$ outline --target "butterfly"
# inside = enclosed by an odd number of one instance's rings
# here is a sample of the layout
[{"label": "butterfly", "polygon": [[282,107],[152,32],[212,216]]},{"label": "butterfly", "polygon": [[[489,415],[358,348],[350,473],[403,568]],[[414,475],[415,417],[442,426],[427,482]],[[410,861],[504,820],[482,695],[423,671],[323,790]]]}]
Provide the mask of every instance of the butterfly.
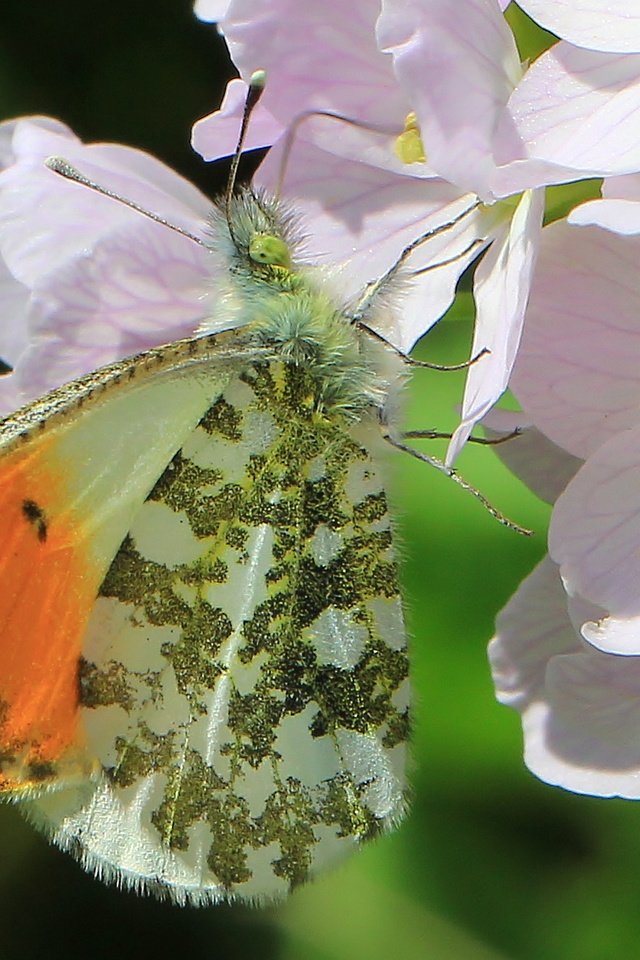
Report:
[{"label": "butterfly", "polygon": [[0,550],[0,795],[21,805],[32,822],[102,879],[185,903],[202,904],[236,898],[257,902],[276,898],[401,818],[405,807],[405,756],[409,725],[408,661],[393,538],[382,474],[388,399],[403,364],[396,353],[367,331],[366,321],[374,293],[364,290],[357,315],[340,306],[297,265],[294,218],[269,196],[243,189],[219,202],[211,217],[212,244],[229,249],[229,272],[241,321],[224,333],[206,334],[140,353],[73,381],[23,408],[0,424],[0,511],[5,529]]},{"label": "butterfly", "polygon": [[[422,235],[348,307],[335,300],[298,259],[296,217],[274,197],[248,189],[232,191],[247,121],[260,83],[249,94],[227,193],[213,206],[207,240],[186,233],[227,261],[229,290],[222,308],[233,313],[225,331],[188,338],[126,358],[54,390],[0,423],[0,514],[5,528],[0,550],[0,798],[12,800],[56,843],[104,881],[196,906],[233,898],[258,903],[276,899],[401,819],[406,807],[405,761],[409,728],[409,670],[398,574],[384,480],[386,453],[392,445],[438,467],[476,495],[501,522],[513,525],[443,463],[405,446],[390,422],[398,389],[410,360],[374,331],[375,313],[413,249],[466,215]],[[57,160],[49,164],[57,172],[114,196]],[[185,234],[156,215],[116,197],[149,217]]]}]

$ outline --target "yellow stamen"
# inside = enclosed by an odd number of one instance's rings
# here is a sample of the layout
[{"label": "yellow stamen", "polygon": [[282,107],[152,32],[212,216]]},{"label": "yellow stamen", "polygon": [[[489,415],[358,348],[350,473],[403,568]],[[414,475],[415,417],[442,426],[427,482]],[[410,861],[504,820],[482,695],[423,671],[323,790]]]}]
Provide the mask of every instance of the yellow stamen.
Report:
[{"label": "yellow stamen", "polygon": [[421,137],[420,130],[415,112],[410,111],[405,119],[404,130],[396,139],[394,149],[396,155],[401,162],[407,164],[426,162],[426,155]]}]

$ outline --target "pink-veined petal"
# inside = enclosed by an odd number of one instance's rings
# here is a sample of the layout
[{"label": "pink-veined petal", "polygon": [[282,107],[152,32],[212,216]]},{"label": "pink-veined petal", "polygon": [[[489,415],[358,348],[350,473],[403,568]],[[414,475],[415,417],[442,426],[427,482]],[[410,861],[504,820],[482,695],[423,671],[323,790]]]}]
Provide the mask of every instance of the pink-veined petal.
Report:
[{"label": "pink-veined petal", "polygon": [[640,52],[640,0],[617,0],[613,4],[608,0],[518,0],[519,6],[527,12],[529,16],[546,29],[577,46],[594,50],[625,53]]},{"label": "pink-veined petal", "polygon": [[133,183],[138,181],[137,190],[147,189],[149,198],[155,195],[149,186],[157,188],[158,195],[163,194],[187,207],[191,214],[205,216],[211,202],[192,184],[165,164],[144,151],[116,143],[101,143],[83,144],[67,126],[52,118],[36,116],[9,121],[7,125],[12,127],[12,164],[20,163],[33,168],[40,168],[44,159],[53,155],[60,155],[75,162],[89,161],[103,167],[106,173],[119,172]]},{"label": "pink-veined petal", "polygon": [[618,618],[605,616],[595,621],[588,621],[584,622],[581,629],[582,635],[591,645],[605,653],[627,656],[640,656],[640,617]]},{"label": "pink-veined petal", "polygon": [[520,710],[526,709],[531,703],[545,699],[545,673],[549,659],[560,654],[580,651],[581,647],[567,612],[566,598],[557,567],[547,556],[524,581],[499,615],[496,622],[496,635],[489,645],[489,655],[497,698],[500,702]]},{"label": "pink-veined petal", "polygon": [[640,251],[640,238],[625,238],[598,228],[574,227],[560,221],[544,229],[522,342],[510,387],[536,426],[567,451],[584,460],[614,433],[637,422],[640,399],[640,278],[637,267]]},{"label": "pink-veined petal", "polygon": [[418,118],[423,141],[430,165],[442,176],[457,184],[464,190],[471,190],[481,195],[491,194],[489,186],[495,167],[493,156],[493,138],[498,118],[522,72],[514,39],[494,0],[388,0],[384,0],[377,30],[379,45],[383,51],[392,54],[397,77],[410,97]]},{"label": "pink-veined petal", "polygon": [[211,311],[211,304],[207,302],[207,287],[210,281],[212,256],[202,248],[169,231],[161,232],[145,220],[126,232],[112,234],[93,250],[92,256],[76,260],[64,271],[38,285],[36,299],[42,306],[59,311],[64,328],[74,331],[74,336],[95,343],[97,338],[90,330],[92,320],[98,318],[98,323],[107,322],[117,340],[126,335],[137,339],[142,349],[158,342],[158,330],[166,342],[185,336]]},{"label": "pink-veined petal", "polygon": [[112,144],[83,145],[66,127],[45,118],[19,120],[2,128],[10,133],[9,166],[0,173],[0,243],[5,320],[0,346],[15,372],[1,380],[0,403],[14,406],[116,358],[196,332],[211,310],[208,295],[218,263],[213,251],[105,195],[58,176],[44,166],[44,158],[55,153],[69,159],[85,176],[197,235],[204,235],[210,203],[198,190],[157,160],[139,151]]},{"label": "pink-veined petal", "polygon": [[447,463],[452,464],[468,438],[475,424],[485,416],[507,387],[518,348],[531,280],[535,265],[544,205],[544,191],[530,191],[523,194],[513,215],[495,239],[476,272],[474,288],[477,309],[475,330],[471,356],[475,356],[486,347],[490,352],[469,368],[463,401],[461,423],[453,435],[447,454]]},{"label": "pink-veined petal", "polygon": [[196,232],[208,215],[212,201],[189,181],[161,161],[144,151],[114,143],[92,143],[85,146],[87,160],[104,169],[111,175],[121,175],[136,193],[133,198],[156,213],[160,212],[155,208],[161,203],[167,219],[174,217],[179,225]]},{"label": "pink-veined petal", "polygon": [[73,259],[66,267],[44,277],[35,287],[29,319],[29,348],[22,357],[16,376],[21,402],[26,402],[65,382],[121,357],[195,333],[202,321],[213,308],[206,295],[210,282],[210,254],[169,231],[159,232],[154,224],[142,220],[135,228],[113,233],[96,245],[89,256]]},{"label": "pink-veined petal", "polygon": [[640,616],[640,548],[640,426],[618,433],[591,455],[557,501],[550,526],[549,547],[551,555],[560,566],[563,579],[570,595],[577,594],[606,610],[611,616],[624,618]]},{"label": "pink-veined petal", "polygon": [[547,557],[523,583],[498,618],[496,636],[489,649],[498,700],[521,711],[525,746],[525,762],[531,771],[546,782],[579,792],[601,796],[640,797],[640,661],[603,654],[581,644],[568,614],[566,598],[556,566]]},{"label": "pink-veined petal", "polygon": [[[202,156],[204,160],[211,161],[234,153],[237,145],[248,87],[244,81],[236,78],[228,83],[220,109],[196,122],[192,129],[191,143],[194,150]],[[271,146],[282,135],[283,129],[260,100],[252,112],[250,123],[244,144],[244,149],[249,150]]]},{"label": "pink-veined petal", "polygon": [[[295,144],[284,182],[284,192],[304,215],[303,228],[309,237],[304,251],[313,262],[326,266],[342,264],[335,273],[339,292],[344,300],[351,300],[362,292],[367,283],[377,279],[393,264],[405,246],[439,224],[450,220],[471,206],[472,198],[461,195],[456,188],[439,179],[423,180],[398,176],[378,167],[346,160],[303,140]],[[431,239],[416,250],[397,283],[395,300],[391,289],[391,303],[375,313],[375,327],[398,347],[407,350],[447,309],[453,298],[457,279],[477,252],[476,248],[457,259],[453,259],[478,238],[480,225],[476,214],[470,214],[451,229]],[[279,175],[279,153],[276,147],[256,174],[256,183],[272,189]],[[413,276],[414,271],[444,262],[451,261],[421,276]]]},{"label": "pink-veined petal", "polygon": [[0,302],[2,306],[2,321],[0,325],[0,359],[12,366],[14,366],[28,344],[27,315],[30,297],[30,290],[15,279],[0,258]]},{"label": "pink-veined petal", "polygon": [[561,41],[542,55],[528,70],[509,101],[509,111],[514,126],[525,147],[527,156],[574,170],[575,176],[602,176],[632,173],[640,168],[640,138],[636,135],[640,118],[640,54],[618,55],[584,50]]},{"label": "pink-veined petal", "polygon": [[540,498],[549,503],[554,503],[557,498],[582,465],[583,461],[569,454],[550,440],[542,433],[525,421],[523,413],[493,409],[481,423],[489,439],[497,439],[516,430],[520,431],[519,435],[495,446],[494,451],[501,461]]},{"label": "pink-veined petal", "polygon": [[[22,283],[31,284],[44,275],[68,263],[69,259],[84,254],[111,231],[145,218],[109,197],[102,196],[84,186],[70,182],[44,167],[43,159],[53,154],[62,154],[90,178],[190,231],[203,233],[210,202],[198,190],[158,161],[135,150],[115,145],[82,145],[74,138],[62,137],[26,120],[17,126],[14,141],[16,160],[14,165],[0,174],[0,249],[10,270]],[[169,228],[156,224],[157,231],[167,232]],[[64,210],[64,224],[59,220]]]},{"label": "pink-veined petal", "polygon": [[[327,110],[388,129],[388,134],[378,137],[378,145],[370,132],[355,129],[335,121],[306,121],[298,130],[298,137],[321,143],[327,138],[333,149],[344,156],[359,159],[363,149],[375,150],[378,164],[403,173],[403,165],[393,153],[393,140],[401,131],[411,105],[396,81],[390,59],[381,55],[376,45],[374,28],[380,0],[361,0],[349,16],[345,17],[343,0],[326,0],[321,4],[301,4],[296,0],[271,0],[268,4],[256,5],[254,0],[233,0],[221,25],[234,63],[245,81],[258,68],[266,70],[268,82],[260,103],[285,128],[301,114],[310,110]],[[411,175],[421,175],[412,169]]]}]

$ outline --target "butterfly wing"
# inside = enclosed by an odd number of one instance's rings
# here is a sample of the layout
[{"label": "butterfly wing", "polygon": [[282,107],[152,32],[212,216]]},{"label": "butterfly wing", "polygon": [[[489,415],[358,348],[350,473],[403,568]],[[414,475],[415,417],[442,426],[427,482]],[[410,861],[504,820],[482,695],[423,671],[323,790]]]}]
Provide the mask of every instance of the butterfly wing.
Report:
[{"label": "butterfly wing", "polygon": [[368,445],[379,432],[373,418],[356,426],[315,412],[303,372],[291,365],[250,365],[233,378],[178,451],[136,515],[99,591],[84,641],[81,674],[82,724],[90,747],[106,773],[91,799],[71,789],[37,799],[30,812],[58,840],[104,877],[197,903],[237,896],[254,900],[278,896],[399,817],[403,809],[404,746],[407,733],[407,666],[401,610],[385,497]]},{"label": "butterfly wing", "polygon": [[[78,661],[87,622],[102,580],[140,505],[174,453],[222,387],[230,369],[224,346],[209,338],[178,343],[111,366],[64,387],[7,419],[0,429],[0,512],[4,531],[0,547],[0,793],[32,792],[90,772],[96,765],[78,725]],[[200,373],[186,377],[183,372],[195,365]]]}]

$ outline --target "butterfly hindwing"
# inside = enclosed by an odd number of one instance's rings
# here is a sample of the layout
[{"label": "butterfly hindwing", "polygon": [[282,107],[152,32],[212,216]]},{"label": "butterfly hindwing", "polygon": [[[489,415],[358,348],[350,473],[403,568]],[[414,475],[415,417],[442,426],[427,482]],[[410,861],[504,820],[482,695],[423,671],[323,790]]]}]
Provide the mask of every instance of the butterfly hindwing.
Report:
[{"label": "butterfly hindwing", "polygon": [[407,665],[401,609],[385,496],[370,450],[379,434],[373,414],[355,425],[317,411],[304,368],[275,362],[247,365],[234,375],[186,438],[138,510],[93,604],[82,652],[80,675],[81,723],[89,750],[105,772],[92,797],[69,790],[35,800],[31,812],[62,845],[75,850],[101,874],[170,893],[177,901],[206,902],[230,895],[258,899],[280,894],[400,816],[403,808],[404,747],[407,734]]}]

